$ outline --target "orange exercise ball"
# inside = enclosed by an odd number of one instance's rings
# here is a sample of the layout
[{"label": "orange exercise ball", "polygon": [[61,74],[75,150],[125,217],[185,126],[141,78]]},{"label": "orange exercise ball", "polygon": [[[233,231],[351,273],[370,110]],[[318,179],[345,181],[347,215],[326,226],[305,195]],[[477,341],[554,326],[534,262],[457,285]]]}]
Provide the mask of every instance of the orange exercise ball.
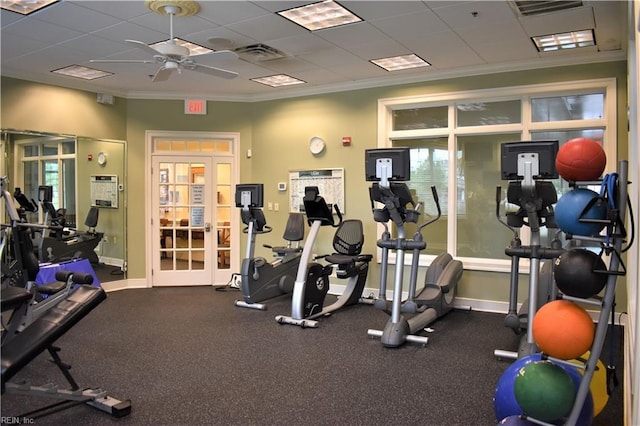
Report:
[{"label": "orange exercise ball", "polygon": [[535,342],[544,353],[550,356],[565,360],[577,358],[591,348],[594,339],[595,325],[586,310],[573,302],[565,300],[556,300],[543,305],[534,316],[532,326],[532,333]]}]

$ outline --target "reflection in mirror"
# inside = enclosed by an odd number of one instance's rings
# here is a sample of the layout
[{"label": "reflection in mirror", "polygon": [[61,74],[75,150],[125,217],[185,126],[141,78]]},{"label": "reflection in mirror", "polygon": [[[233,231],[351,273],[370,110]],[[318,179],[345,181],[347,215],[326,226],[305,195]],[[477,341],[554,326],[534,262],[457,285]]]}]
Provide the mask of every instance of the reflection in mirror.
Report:
[{"label": "reflection in mirror", "polygon": [[[89,260],[101,282],[117,280],[126,278],[126,202],[124,194],[126,179],[126,145],[124,141],[104,140],[66,135],[4,129],[1,132],[1,151],[6,155],[0,165],[0,175],[8,178],[8,190],[12,195],[24,194],[24,198],[37,206],[37,212],[27,212],[24,219],[32,223],[63,226],[64,231],[57,234],[50,229],[34,233],[32,238],[37,256],[40,262],[58,263],[72,259],[80,258]],[[97,158],[99,153],[105,153],[110,161],[99,165]],[[4,224],[6,220],[3,205],[0,212]]]}]

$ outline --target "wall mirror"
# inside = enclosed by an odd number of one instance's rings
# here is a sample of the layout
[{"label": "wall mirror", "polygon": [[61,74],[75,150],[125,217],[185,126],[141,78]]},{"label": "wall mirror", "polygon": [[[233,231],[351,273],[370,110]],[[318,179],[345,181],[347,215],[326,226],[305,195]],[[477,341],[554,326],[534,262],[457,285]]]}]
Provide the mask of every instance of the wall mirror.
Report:
[{"label": "wall mirror", "polygon": [[[0,176],[8,178],[7,190],[15,197],[16,189],[39,208],[34,212],[26,212],[26,219],[32,223],[62,223],[69,230],[60,237],[45,231],[34,236],[35,249],[41,263],[63,261],[71,257],[79,257],[89,259],[96,270],[101,269],[99,276],[106,276],[110,280],[126,279],[127,254],[126,239],[126,142],[77,136],[8,129],[2,129],[0,141],[4,157],[0,164]],[[72,236],[89,232],[93,240],[83,245],[78,245],[68,249],[60,241]],[[3,223],[7,223],[4,202],[1,204]]]}]

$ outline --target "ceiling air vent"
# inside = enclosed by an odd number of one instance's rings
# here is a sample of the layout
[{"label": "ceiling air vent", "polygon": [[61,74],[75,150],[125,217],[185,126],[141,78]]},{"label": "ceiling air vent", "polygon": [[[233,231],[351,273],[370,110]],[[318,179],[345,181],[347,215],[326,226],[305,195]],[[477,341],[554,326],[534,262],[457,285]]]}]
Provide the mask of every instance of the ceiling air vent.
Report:
[{"label": "ceiling air vent", "polygon": [[526,0],[512,0],[512,4],[517,12],[522,16],[530,16],[553,12],[580,7],[583,6],[583,1],[577,1],[549,0],[544,1]]},{"label": "ceiling air vent", "polygon": [[262,62],[285,58],[289,56],[287,54],[265,44],[259,43],[237,48],[235,51],[239,56],[240,58],[250,62]]}]

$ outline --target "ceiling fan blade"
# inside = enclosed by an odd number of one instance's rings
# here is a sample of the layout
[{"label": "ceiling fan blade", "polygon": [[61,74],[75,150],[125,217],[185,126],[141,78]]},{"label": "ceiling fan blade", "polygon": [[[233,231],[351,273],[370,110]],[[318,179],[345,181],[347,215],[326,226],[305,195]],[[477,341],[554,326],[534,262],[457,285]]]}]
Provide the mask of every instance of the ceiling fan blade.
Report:
[{"label": "ceiling fan blade", "polygon": [[239,73],[231,71],[205,65],[193,63],[184,67],[190,70],[210,75],[227,79],[232,79],[237,77]]},{"label": "ceiling fan blade", "polygon": [[147,60],[112,60],[106,59],[104,60],[89,60],[90,63],[136,63],[153,64],[157,63],[157,61]]},{"label": "ceiling fan blade", "polygon": [[165,56],[162,53],[154,49],[143,42],[134,40],[125,40],[125,42],[144,51],[153,56],[158,55]]},{"label": "ceiling fan blade", "polygon": [[161,67],[155,74],[152,78],[152,82],[159,82],[168,80],[175,68],[171,68]]}]

